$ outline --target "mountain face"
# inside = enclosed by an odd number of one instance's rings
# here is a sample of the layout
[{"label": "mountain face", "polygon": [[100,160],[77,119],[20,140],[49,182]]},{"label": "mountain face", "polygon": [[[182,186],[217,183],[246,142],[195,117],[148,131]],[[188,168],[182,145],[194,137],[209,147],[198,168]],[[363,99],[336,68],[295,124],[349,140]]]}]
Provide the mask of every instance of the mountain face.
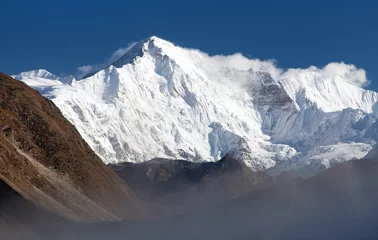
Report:
[{"label": "mountain face", "polygon": [[0,75],[0,179],[13,189],[24,198],[38,206],[46,209],[63,217],[78,221],[115,221],[127,218],[137,218],[143,216],[143,211],[130,188],[109,168],[100,160],[80,136],[76,129],[63,117],[60,111],[53,103],[25,84],[1,73]]},{"label": "mountain face", "polygon": [[183,159],[195,162],[211,162],[219,160],[227,154],[242,161],[254,171],[267,171],[272,175],[277,175],[287,170],[304,177],[309,177],[337,163],[362,158],[371,151],[377,140],[377,93],[365,90],[351,83],[348,79],[351,75],[334,72],[325,74],[318,69],[290,69],[286,71],[277,70],[272,63],[246,59],[239,54],[228,56],[210,56],[197,50],[181,48],[159,38],[151,37],[136,44],[122,57],[105,69],[89,74],[84,79],[63,81],[42,70],[23,73],[14,77],[37,89],[56,104],[63,114],[78,130],[83,138],[105,163],[142,162],[156,158]]}]

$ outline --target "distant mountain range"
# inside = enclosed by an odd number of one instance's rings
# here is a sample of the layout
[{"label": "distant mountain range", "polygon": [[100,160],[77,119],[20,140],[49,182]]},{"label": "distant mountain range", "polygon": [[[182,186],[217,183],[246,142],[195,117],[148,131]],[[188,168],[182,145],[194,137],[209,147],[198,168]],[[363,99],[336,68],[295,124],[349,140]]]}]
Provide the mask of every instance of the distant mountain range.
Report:
[{"label": "distant mountain range", "polygon": [[164,216],[182,213],[186,213],[203,208],[207,208],[215,204],[222,203],[229,200],[244,196],[254,191],[272,186],[273,180],[269,175],[259,172],[254,172],[242,162],[233,158],[229,155],[227,155],[218,162],[200,163],[196,163],[180,160],[154,159],[143,163],[123,163],[114,165],[110,165],[119,175],[135,192],[139,200],[143,201],[148,208],[156,216]]}]

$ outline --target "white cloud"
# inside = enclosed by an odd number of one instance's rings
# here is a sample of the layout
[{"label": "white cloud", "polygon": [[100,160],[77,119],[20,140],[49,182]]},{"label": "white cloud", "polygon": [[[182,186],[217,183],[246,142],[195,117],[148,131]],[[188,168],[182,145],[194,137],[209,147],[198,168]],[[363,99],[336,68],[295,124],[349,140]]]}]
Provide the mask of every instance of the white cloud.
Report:
[{"label": "white cloud", "polygon": [[369,84],[369,80],[367,79],[366,72],[364,69],[358,68],[354,65],[352,64],[338,63],[332,62],[334,63],[330,63],[320,70],[320,72],[326,76],[331,77],[335,77],[337,76],[357,86],[362,87],[366,86]]},{"label": "white cloud", "polygon": [[109,65],[114,62],[120,58],[128,51],[129,51],[129,49],[137,43],[134,42],[130,44],[129,43],[128,47],[124,48],[120,48],[113,53],[108,59],[106,63]]},{"label": "white cloud", "polygon": [[235,53],[237,54],[229,55],[230,56],[217,55],[210,58],[221,65],[241,70],[247,70],[252,69],[256,71],[262,71],[269,72],[273,77],[278,78],[282,71],[282,70],[277,67],[276,66],[276,61],[274,60],[268,60],[250,59],[244,56],[240,53]]},{"label": "white cloud", "polygon": [[284,76],[288,76],[293,73],[316,72],[320,77],[324,77],[333,78],[338,77],[356,86],[360,87],[364,87],[368,86],[370,82],[367,77],[365,70],[361,68],[357,68],[354,64],[346,64],[343,62],[332,62],[328,64],[324,67],[320,68],[313,66],[306,69],[291,69],[283,70],[276,66],[276,60],[269,60],[249,59],[241,54],[239,53],[233,55],[227,56],[219,55],[211,57],[212,60],[214,60],[214,64],[221,65],[234,68],[241,70],[245,70],[252,69],[256,71],[263,71],[268,72],[277,80]]},{"label": "white cloud", "polygon": [[99,64],[91,65],[87,65],[81,66],[76,69],[77,71],[76,77],[79,79],[88,74],[93,72],[98,71],[107,67],[120,58],[136,44],[136,42],[131,42],[133,43],[129,43],[128,46],[124,48],[120,48],[114,52],[113,52],[111,56],[104,60],[104,62]]},{"label": "white cloud", "polygon": [[333,79],[334,78],[339,78],[356,86],[360,87],[364,87],[368,86],[370,82],[367,78],[366,72],[363,68],[358,68],[352,64],[346,64],[343,62],[331,62],[324,67],[320,68],[313,66],[306,69],[289,69],[284,72],[283,77],[294,78],[300,79],[299,75],[310,73],[314,73],[320,78],[324,77]]},{"label": "white cloud", "polygon": [[326,78],[330,79],[337,78],[362,88],[368,86],[370,82],[367,77],[365,69],[355,67],[355,65],[342,62],[331,62],[322,68],[311,66],[308,68],[301,68],[295,69],[291,68],[287,69],[283,69],[278,67],[274,59],[263,60],[257,59],[251,59],[239,53],[231,55],[218,55],[210,56],[207,54],[198,50],[190,49],[184,49],[191,51],[193,55],[199,54],[203,56],[201,59],[207,59],[208,61],[203,62],[203,67],[207,67],[210,72],[212,70],[216,72],[223,68],[235,69],[243,71],[251,69],[255,71],[262,71],[270,73],[275,80],[288,77],[302,81],[307,77],[300,77],[300,75],[311,73],[316,73],[316,78],[311,79],[314,80],[321,78]]},{"label": "white cloud", "polygon": [[87,65],[83,65],[85,66],[81,66],[77,68],[77,71],[79,75],[83,76],[87,74],[88,74],[93,71],[94,67],[95,66]]}]

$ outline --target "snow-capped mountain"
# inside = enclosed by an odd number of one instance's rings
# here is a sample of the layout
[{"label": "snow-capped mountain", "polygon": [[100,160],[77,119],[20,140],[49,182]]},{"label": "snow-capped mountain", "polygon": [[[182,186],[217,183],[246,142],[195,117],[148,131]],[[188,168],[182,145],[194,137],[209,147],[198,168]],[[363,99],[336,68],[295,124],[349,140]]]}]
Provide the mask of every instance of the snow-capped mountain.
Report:
[{"label": "snow-capped mountain", "polygon": [[45,88],[63,84],[72,84],[75,79],[74,77],[70,75],[65,77],[59,77],[51,73],[44,69],[38,69],[40,70],[35,70],[21,73],[17,75],[13,75],[12,77],[18,80],[20,80],[31,86],[38,89],[42,91]]},{"label": "snow-capped mountain", "polygon": [[374,147],[378,135],[377,110],[377,93],[360,88],[358,84],[366,81],[365,71],[343,63],[331,63],[322,69],[315,68],[282,70],[275,67],[274,62],[247,59],[240,54],[229,56],[210,56],[198,50],[182,48],[155,36],[134,44],[122,57],[106,68],[88,75],[84,79],[76,80],[71,77],[61,79],[44,70],[22,73],[14,77],[39,90],[45,96],[53,100],[68,120],[75,125],[83,137],[105,163],[134,162],[143,162],[154,158],[185,159],[192,161],[216,161],[228,153],[244,162],[254,170],[269,170],[272,175],[287,170],[294,170],[306,176],[311,175],[336,163],[364,157]]}]

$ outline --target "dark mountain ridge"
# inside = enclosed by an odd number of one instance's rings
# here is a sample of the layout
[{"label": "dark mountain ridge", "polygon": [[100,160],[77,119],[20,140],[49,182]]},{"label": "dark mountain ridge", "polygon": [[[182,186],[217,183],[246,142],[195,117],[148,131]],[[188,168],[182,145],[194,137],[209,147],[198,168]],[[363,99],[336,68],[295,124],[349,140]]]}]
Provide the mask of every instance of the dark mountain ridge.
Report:
[{"label": "dark mountain ridge", "polygon": [[271,178],[263,172],[254,172],[243,163],[227,154],[224,158],[217,162],[197,163],[181,160],[154,159],[150,161],[136,164],[132,163],[125,163],[114,165],[110,165],[120,176],[135,192],[139,199],[145,201],[148,206],[153,206],[158,209],[158,215],[170,215],[176,213],[190,212],[194,209],[209,207],[226,201],[235,198],[243,196],[258,189],[269,187],[273,183]]}]

